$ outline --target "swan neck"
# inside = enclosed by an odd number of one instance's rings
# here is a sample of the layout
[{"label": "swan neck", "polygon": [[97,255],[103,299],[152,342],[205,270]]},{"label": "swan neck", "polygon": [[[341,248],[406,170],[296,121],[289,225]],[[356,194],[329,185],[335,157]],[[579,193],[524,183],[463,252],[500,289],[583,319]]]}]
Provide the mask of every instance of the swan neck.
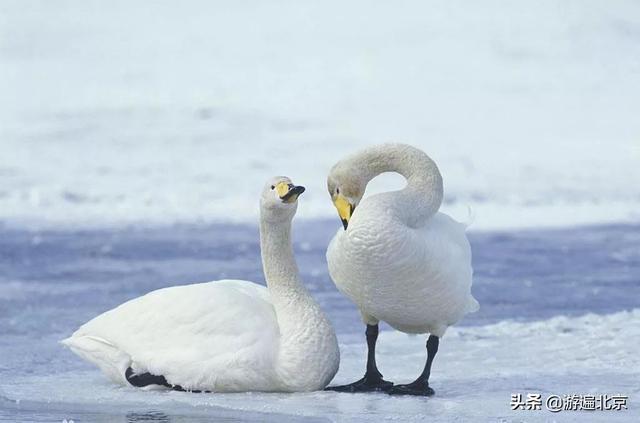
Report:
[{"label": "swan neck", "polygon": [[395,172],[401,174],[407,180],[407,185],[402,191],[394,192],[397,211],[404,217],[408,224],[418,226],[423,224],[439,210],[443,197],[443,183],[441,174],[435,162],[424,152],[416,148],[402,144],[387,144],[364,151],[362,157],[356,159],[356,163],[362,163],[362,173],[366,183],[382,173],[389,172]]},{"label": "swan neck", "polygon": [[334,376],[339,358],[339,352],[333,329],[319,307],[302,284],[293,253],[291,237],[291,221],[277,222],[266,222],[262,219],[260,229],[261,251],[264,271],[271,302],[273,304],[280,332],[277,360],[274,367],[280,384],[279,390],[288,391],[302,391],[319,389],[325,386]]},{"label": "swan neck", "polygon": [[282,306],[293,301],[299,301],[309,296],[301,281],[292,248],[291,231],[291,221],[269,222],[262,220],[260,227],[260,242],[263,267],[266,283],[275,306],[278,313],[278,306]]}]

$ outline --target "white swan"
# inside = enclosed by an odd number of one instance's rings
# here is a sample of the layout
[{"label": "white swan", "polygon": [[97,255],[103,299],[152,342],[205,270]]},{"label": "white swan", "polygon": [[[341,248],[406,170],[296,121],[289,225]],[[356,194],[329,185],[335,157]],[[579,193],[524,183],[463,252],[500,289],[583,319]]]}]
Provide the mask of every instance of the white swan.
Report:
[{"label": "white swan", "polygon": [[[428,383],[431,365],[439,344],[439,339],[448,327],[479,307],[470,290],[472,282],[471,252],[464,226],[446,215],[438,212],[443,196],[442,177],[435,163],[421,150],[402,144],[386,144],[363,150],[337,163],[328,175],[328,189],[344,226],[331,241],[327,251],[329,272],[337,287],[356,304],[367,327],[366,334],[369,351],[365,376],[353,384],[328,388],[334,390],[348,392],[382,390],[395,394],[433,395]],[[382,378],[374,360],[379,321],[384,321],[398,330],[413,334],[430,333],[427,343],[427,360],[423,373],[411,384],[394,386]],[[407,179],[407,185],[404,189],[370,196],[361,201],[368,181],[384,172],[398,172]]]},{"label": "white swan", "polygon": [[265,186],[261,200],[260,245],[267,288],[248,281],[226,280],[160,289],[125,303],[95,318],[82,326],[69,338],[62,342],[80,357],[95,364],[114,382],[149,388],[165,387],[177,390],[223,392],[258,391],[309,391],[323,389],[338,371],[339,351],[334,330],[324,314],[301,283],[291,244],[291,221],[297,208],[297,197],[304,191],[303,187],[293,185],[287,177],[276,177]]}]

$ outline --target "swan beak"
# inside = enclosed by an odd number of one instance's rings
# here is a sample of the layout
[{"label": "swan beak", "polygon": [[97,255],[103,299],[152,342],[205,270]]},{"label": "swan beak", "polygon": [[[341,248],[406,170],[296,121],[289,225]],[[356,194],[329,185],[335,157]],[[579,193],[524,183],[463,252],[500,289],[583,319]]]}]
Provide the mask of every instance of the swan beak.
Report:
[{"label": "swan beak", "polygon": [[355,209],[355,205],[351,204],[342,194],[338,194],[334,201],[334,205],[338,212],[340,218],[343,224],[344,229],[346,230],[348,226],[349,221]]},{"label": "swan beak", "polygon": [[305,187],[301,186],[296,186],[292,184],[288,184],[284,182],[277,183],[276,189],[279,196],[284,203],[292,203],[296,201],[299,196],[305,191]]}]

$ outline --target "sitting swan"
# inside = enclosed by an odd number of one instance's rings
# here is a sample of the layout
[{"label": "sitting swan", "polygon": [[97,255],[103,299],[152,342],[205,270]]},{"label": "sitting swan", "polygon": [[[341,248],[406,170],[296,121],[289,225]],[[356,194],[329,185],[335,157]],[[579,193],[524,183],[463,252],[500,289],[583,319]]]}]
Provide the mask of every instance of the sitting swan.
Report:
[{"label": "sitting swan", "polygon": [[[470,292],[472,281],[471,253],[464,226],[446,215],[438,212],[443,196],[442,177],[435,163],[422,151],[410,146],[401,144],[386,144],[366,149],[339,162],[332,168],[328,178],[328,189],[344,226],[334,237],[327,250],[329,272],[337,287],[356,304],[367,327],[366,332],[368,351],[366,373],[362,379],[349,385],[330,387],[331,390],[350,392],[381,390],[394,394],[430,395],[434,393],[428,382],[432,362],[438,349],[439,339],[448,327],[461,319],[466,313],[475,311],[480,307]],[[423,373],[413,382],[406,385],[396,385],[383,379],[375,363],[375,347],[380,319],[400,331],[413,334],[429,333],[426,364]],[[383,172],[398,172],[407,179],[407,186],[402,190],[377,194],[360,201],[370,180]]]},{"label": "sitting swan", "polygon": [[320,390],[329,383],[337,371],[339,363],[339,349],[332,325],[301,283],[291,244],[291,222],[297,208],[297,198],[305,189],[300,186],[294,186],[287,177],[276,177],[265,186],[261,199],[260,246],[267,288],[249,281],[225,280],[160,289],[125,303],[91,320],[62,342],[83,359],[96,364],[113,382],[149,388],[165,387],[177,390],[224,392],[259,391],[279,391],[284,392]]}]

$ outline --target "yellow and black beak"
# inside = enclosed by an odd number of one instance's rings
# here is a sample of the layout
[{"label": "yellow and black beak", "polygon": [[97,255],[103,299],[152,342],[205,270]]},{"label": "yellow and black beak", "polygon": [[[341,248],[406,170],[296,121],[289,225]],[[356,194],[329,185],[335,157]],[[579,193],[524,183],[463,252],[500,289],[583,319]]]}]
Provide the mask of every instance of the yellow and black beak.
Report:
[{"label": "yellow and black beak", "polygon": [[284,182],[280,182],[274,187],[278,195],[284,203],[292,203],[296,201],[299,196],[305,191],[305,187],[301,186],[296,186],[293,184]]},{"label": "yellow and black beak", "polygon": [[334,205],[338,212],[340,218],[343,224],[344,229],[346,230],[348,226],[349,221],[355,209],[355,205],[351,203],[341,194],[337,194],[337,195],[334,201]]}]

